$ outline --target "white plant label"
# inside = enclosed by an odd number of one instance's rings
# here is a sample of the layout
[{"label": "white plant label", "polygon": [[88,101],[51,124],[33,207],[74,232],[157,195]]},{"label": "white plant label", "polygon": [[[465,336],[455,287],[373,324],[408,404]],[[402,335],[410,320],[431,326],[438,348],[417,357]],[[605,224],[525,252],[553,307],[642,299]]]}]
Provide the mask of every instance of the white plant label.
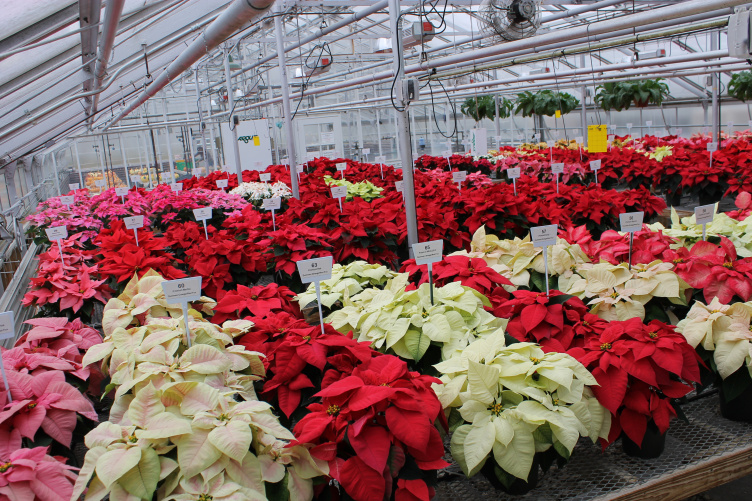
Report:
[{"label": "white plant label", "polygon": [[12,339],[15,335],[14,312],[9,310],[8,312],[0,313],[0,340],[8,339]]},{"label": "white plant label", "polygon": [[591,170],[596,171],[601,169],[602,161],[600,160],[594,160],[590,161],[590,166]]},{"label": "white plant label", "polygon": [[131,174],[130,177],[132,183],[136,183],[141,181],[141,176],[137,174]]},{"label": "white plant label", "polygon": [[165,300],[167,304],[181,304],[199,300],[201,296],[202,277],[191,277],[182,279],[167,281],[162,282],[162,287],[165,294]]},{"label": "white plant label", "polygon": [[263,173],[261,174],[260,175],[260,180],[263,182],[270,182],[271,180],[271,173]]},{"label": "white plant label", "polygon": [[453,154],[451,150],[446,150],[441,154],[446,158],[450,158]]},{"label": "white plant label", "polygon": [[130,230],[133,229],[138,229],[144,227],[144,218],[143,214],[138,216],[132,216],[123,218],[126,229]]},{"label": "white plant label", "polygon": [[122,188],[115,188],[115,192],[116,196],[121,196],[119,197],[127,196],[129,190],[125,187],[120,187]]},{"label": "white plant label", "polygon": [[706,149],[710,152],[714,152],[717,151],[718,145],[718,143],[714,142],[710,142],[712,143],[707,143]]},{"label": "white plant label", "polygon": [[67,226],[57,226],[55,227],[51,227],[46,229],[46,234],[49,240],[52,241],[64,239],[68,237]]},{"label": "white plant label", "polygon": [[381,155],[383,156],[378,156],[375,158],[375,162],[378,163],[382,164],[386,162],[386,156]]},{"label": "white plant label", "polygon": [[530,228],[532,240],[535,247],[540,247],[552,245],[555,245],[557,240],[558,225],[554,224],[555,225],[548,225],[533,227]]},{"label": "white plant label", "polygon": [[395,188],[397,192],[403,193],[404,189],[404,181],[396,181],[395,184]]},{"label": "white plant label", "polygon": [[75,191],[81,188],[79,183],[71,183],[70,185],[69,183],[69,188],[71,191]]},{"label": "white plant label", "polygon": [[216,180],[216,184],[218,188],[227,188],[228,186],[228,180],[226,179]]},{"label": "white plant label", "polygon": [[632,130],[630,129],[634,126],[633,125],[632,123],[627,123],[626,126],[628,130]]},{"label": "white plant label", "polygon": [[62,196],[61,195],[60,200],[62,204],[68,206],[72,205],[75,201],[75,197],[72,195],[69,196]]},{"label": "white plant label", "polygon": [[336,170],[339,171],[345,171],[347,168],[347,164],[346,162],[336,163]]},{"label": "white plant label", "polygon": [[653,121],[646,121],[646,125],[649,127],[651,127],[653,125]]},{"label": "white plant label", "polygon": [[202,208],[194,209],[193,211],[196,221],[204,221],[212,218],[212,207],[206,207]]},{"label": "white plant label", "polygon": [[553,174],[563,174],[564,170],[564,163],[554,163],[552,164],[551,165],[551,169]]},{"label": "white plant label", "polygon": [[275,197],[271,198],[263,199],[262,204],[262,208],[266,210],[279,210],[281,207],[281,197]]},{"label": "white plant label", "polygon": [[299,261],[296,264],[303,284],[307,284],[313,282],[318,282],[331,279],[332,274],[333,260],[333,256],[325,257]]},{"label": "white plant label", "polygon": [[507,175],[509,179],[517,179],[521,177],[521,170],[518,166],[517,168],[511,168],[507,169]]},{"label": "white plant label", "polygon": [[714,219],[715,213],[715,204],[708,204],[710,205],[699,206],[695,208],[695,212],[696,224],[707,224],[711,223]]},{"label": "white plant label", "polygon": [[575,142],[578,144],[582,144],[583,142],[583,136],[579,136],[575,138]]},{"label": "white plant label", "polygon": [[289,158],[282,158],[281,160],[281,164],[289,166]]},{"label": "white plant label", "polygon": [[331,188],[332,197],[337,199],[346,197],[347,195],[347,187],[345,186],[335,186]]},{"label": "white plant label", "polygon": [[103,178],[102,180],[96,180],[94,185],[101,188],[106,186],[106,182]]},{"label": "white plant label", "polygon": [[619,215],[621,228],[621,232],[632,233],[640,231],[642,228],[644,217],[644,212],[634,212],[630,213],[622,213]]},{"label": "white plant label", "polygon": [[503,140],[503,136],[495,136],[495,139],[497,143],[501,143]]},{"label": "white plant label", "polygon": [[301,164],[297,166],[297,170],[298,174],[302,174],[305,173],[305,165]]},{"label": "white plant label", "polygon": [[370,148],[363,148],[362,150],[362,154],[365,155],[366,155],[370,154]]},{"label": "white plant label", "polygon": [[453,182],[460,183],[466,181],[467,177],[467,171],[454,171],[453,173],[452,171],[452,176]]},{"label": "white plant label", "polygon": [[171,183],[170,185],[173,192],[181,192],[183,188],[183,187],[182,183]]},{"label": "white plant label", "polygon": [[412,248],[416,265],[427,265],[442,261],[443,247],[443,240],[435,240],[435,241],[416,243],[412,245]]}]

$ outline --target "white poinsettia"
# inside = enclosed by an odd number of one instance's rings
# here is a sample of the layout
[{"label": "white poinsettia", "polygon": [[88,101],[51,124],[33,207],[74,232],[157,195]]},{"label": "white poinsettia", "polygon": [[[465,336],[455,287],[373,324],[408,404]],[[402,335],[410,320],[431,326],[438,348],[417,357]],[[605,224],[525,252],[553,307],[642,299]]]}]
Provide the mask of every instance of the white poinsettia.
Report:
[{"label": "white poinsettia", "polygon": [[536,251],[528,237],[524,239],[502,240],[496,236],[486,234],[485,226],[481,226],[474,234],[471,243],[469,252],[464,250],[453,253],[450,255],[463,255],[472,258],[482,258],[488,266],[512,282],[515,287],[504,286],[509,292],[520,286],[529,286],[530,274],[526,266],[540,250]]},{"label": "white poinsettia", "polygon": [[284,198],[289,198],[293,195],[290,189],[285,183],[279,182],[272,183],[254,182],[242,183],[237,187],[231,190],[230,194],[238,195],[250,201],[258,201],[265,199],[277,197]]},{"label": "white poinsettia", "polygon": [[[355,261],[346,265],[334,264],[332,271],[332,279],[320,282],[321,299],[322,305],[331,308],[337,301],[341,301],[344,296],[352,297],[361,292],[367,287],[381,287],[389,280],[394,278],[398,275],[383,265],[366,263],[366,261]],[[296,295],[296,300],[302,308],[317,300],[314,284],[310,284],[306,292]]]},{"label": "white poinsettia", "polygon": [[520,343],[505,347],[502,334],[494,334],[470,344],[464,351],[435,366],[442,374],[442,384],[433,386],[443,406],[455,409],[466,423],[455,430],[451,440],[452,455],[468,476],[476,474],[492,454],[497,465],[508,474],[523,479],[527,479],[535,453],[554,447],[562,457],[568,458],[580,436],[587,436],[595,441],[600,437],[606,437],[610,428],[610,414],[600,405],[586,386],[596,384],[594,377],[578,362],[569,355],[557,353],[544,353],[540,347],[531,343]]}]

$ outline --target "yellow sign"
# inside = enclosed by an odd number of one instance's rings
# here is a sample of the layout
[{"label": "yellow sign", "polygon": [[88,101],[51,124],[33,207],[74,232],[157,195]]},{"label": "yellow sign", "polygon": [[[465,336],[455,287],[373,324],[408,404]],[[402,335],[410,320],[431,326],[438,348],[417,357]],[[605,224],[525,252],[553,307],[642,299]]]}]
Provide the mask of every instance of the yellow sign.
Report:
[{"label": "yellow sign", "polygon": [[561,118],[561,112],[560,110],[556,110],[555,113],[555,118]]},{"label": "yellow sign", "polygon": [[256,136],[253,136],[253,142],[254,146],[260,146],[260,138],[257,134]]},{"label": "yellow sign", "polygon": [[592,153],[598,153],[607,151],[608,144],[607,125],[590,125],[588,128],[588,151]]}]

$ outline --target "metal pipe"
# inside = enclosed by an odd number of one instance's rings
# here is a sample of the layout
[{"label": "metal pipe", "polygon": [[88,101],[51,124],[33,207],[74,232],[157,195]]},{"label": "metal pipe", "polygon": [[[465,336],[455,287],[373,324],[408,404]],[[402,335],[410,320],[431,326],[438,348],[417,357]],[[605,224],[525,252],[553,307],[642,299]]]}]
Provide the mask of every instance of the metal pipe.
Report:
[{"label": "metal pipe", "polygon": [[278,14],[274,19],[275,30],[279,71],[280,75],[284,122],[286,136],[287,155],[289,162],[292,193],[295,198],[300,198],[297,170],[298,166],[298,161],[294,130],[293,125],[293,117],[291,109],[290,94],[286,63],[286,50],[283,40],[283,31],[282,20]]},{"label": "metal pipe", "polygon": [[[410,103],[397,103],[403,106],[402,110],[397,110],[397,139],[401,145],[400,154],[403,178],[403,194],[406,218],[408,247],[409,255],[413,257],[412,245],[419,242],[417,226],[417,216],[414,186],[412,149],[411,144],[410,124],[407,109]],[[393,72],[396,76],[397,85],[401,85],[404,78],[404,51],[399,50],[401,42],[401,33],[399,29],[399,23],[400,9],[399,0],[389,0],[389,13],[393,53]]]},{"label": "metal pipe", "polygon": [[[191,172],[197,168],[196,162],[196,158],[193,146],[193,141],[190,127],[188,125],[187,130],[187,134],[188,150],[191,160],[191,166],[192,164]],[[187,79],[188,75],[186,72],[183,76],[183,93],[185,105],[186,122],[190,121],[190,113],[189,108],[190,102],[188,97],[187,84]],[[186,160],[186,170],[187,168],[187,158]]]},{"label": "metal pipe", "polygon": [[78,147],[78,141],[74,140],[73,142],[75,151],[78,169],[79,177],[80,184],[79,185],[80,188],[85,188],[85,186],[82,174],[80,158]]},{"label": "metal pipe", "polygon": [[[720,86],[720,75],[717,73],[711,76],[712,82],[711,90],[712,98],[712,131],[711,135],[712,141],[716,142],[720,141],[719,107],[718,98]],[[719,42],[720,32],[710,34],[711,50],[717,50],[719,46]]]},{"label": "metal pipe", "polygon": [[124,145],[122,134],[118,134],[119,141],[123,163],[124,171],[124,175],[126,179],[126,184],[129,189],[131,188],[130,182],[130,178],[128,168],[128,163],[126,151]]},{"label": "metal pipe", "polygon": [[[125,2],[125,0],[108,0],[106,4],[104,18],[102,22],[103,27],[101,40],[99,47],[93,76],[94,80],[93,90],[98,91],[102,84],[106,75],[108,63],[113,49],[117,33],[117,29]],[[100,93],[96,93],[92,98],[89,116],[92,117],[96,115]]]},{"label": "metal pipe", "polygon": [[[170,133],[169,129],[169,125],[165,125],[165,135],[167,146],[168,157],[170,169],[170,184],[175,183],[176,181],[174,160],[171,143]],[[163,114],[164,122],[167,123],[167,100],[165,94],[165,99],[163,99]]]},{"label": "metal pipe", "polygon": [[201,105],[201,99],[199,89],[199,76],[198,65],[194,66],[195,85],[199,123],[202,139],[202,147],[204,162],[204,175],[209,175],[209,167],[208,156],[209,154],[207,140],[206,142],[205,124],[203,121]]},{"label": "metal pipe", "polygon": [[[230,117],[230,124],[233,140],[233,148],[235,164],[235,168],[238,181],[238,185],[242,183],[242,170],[239,146],[239,141],[237,128],[239,125],[239,117],[236,115]],[[225,48],[224,66],[225,74],[225,83],[227,90],[228,102],[228,106],[232,105],[234,108],[235,99],[233,94],[231,74],[229,65],[230,51],[229,43]],[[223,146],[225,146],[223,140]],[[232,114],[232,109],[230,111]]]},{"label": "metal pipe", "polygon": [[[337,23],[319,30],[311,35],[292,44],[284,49],[285,52],[289,52],[306,44],[317,40],[325,35],[348,25],[386,8],[388,4],[388,0],[383,0],[371,6],[364,9]],[[231,76],[234,78],[240,76],[244,73],[273,60],[279,58],[279,48],[277,53],[268,55],[249,65],[240,69],[240,70]],[[205,92],[221,84],[221,81],[203,88],[200,92]],[[275,21],[275,31],[277,30]]]},{"label": "metal pipe", "polygon": [[172,79],[176,78],[197,61],[232,35],[245,24],[253,18],[262,14],[268,10],[275,0],[234,0],[221,15],[210,24],[199,37],[168,66],[144,91],[140,96],[113,119],[106,127],[110,126],[129,114],[167,85]]}]

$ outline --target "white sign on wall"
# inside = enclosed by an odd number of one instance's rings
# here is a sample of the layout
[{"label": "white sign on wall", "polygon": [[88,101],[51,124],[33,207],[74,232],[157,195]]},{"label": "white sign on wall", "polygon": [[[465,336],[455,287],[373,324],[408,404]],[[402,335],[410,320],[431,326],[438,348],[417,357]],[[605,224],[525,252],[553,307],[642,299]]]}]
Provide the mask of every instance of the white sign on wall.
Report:
[{"label": "white sign on wall", "polygon": [[[264,167],[273,164],[271,142],[269,132],[269,123],[267,119],[241,121],[236,127],[241,163],[241,170],[259,170],[258,164]],[[233,134],[228,123],[224,121],[221,125],[222,139],[225,151],[229,152],[226,157],[228,172],[236,173],[235,155],[231,153],[233,149]]]},{"label": "white sign on wall", "polygon": [[471,131],[469,143],[469,150],[473,156],[482,156],[488,154],[487,133],[487,129],[472,129]]}]

